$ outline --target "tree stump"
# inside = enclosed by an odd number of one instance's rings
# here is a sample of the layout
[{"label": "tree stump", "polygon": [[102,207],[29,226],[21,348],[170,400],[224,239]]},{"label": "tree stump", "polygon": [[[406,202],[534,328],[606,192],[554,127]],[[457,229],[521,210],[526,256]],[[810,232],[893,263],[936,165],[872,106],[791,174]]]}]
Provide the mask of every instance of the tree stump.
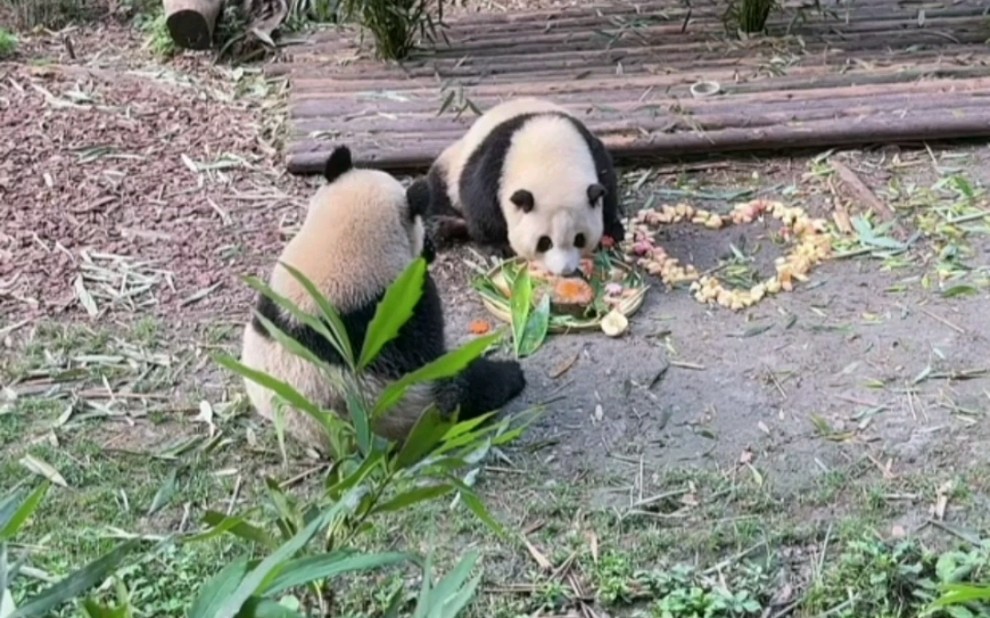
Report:
[{"label": "tree stump", "polygon": [[188,49],[201,50],[209,49],[212,45],[213,34],[217,18],[220,12],[222,0],[164,0],[164,10],[166,17],[166,24],[172,39],[177,46]]}]

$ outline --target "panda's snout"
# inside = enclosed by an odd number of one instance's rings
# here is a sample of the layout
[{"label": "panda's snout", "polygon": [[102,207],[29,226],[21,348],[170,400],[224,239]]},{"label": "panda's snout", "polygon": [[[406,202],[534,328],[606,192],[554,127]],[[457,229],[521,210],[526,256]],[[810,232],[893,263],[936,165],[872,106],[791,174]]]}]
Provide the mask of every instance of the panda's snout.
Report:
[{"label": "panda's snout", "polygon": [[554,275],[563,276],[572,276],[580,271],[580,253],[574,250],[562,250],[554,248],[545,254],[543,261],[544,267]]}]

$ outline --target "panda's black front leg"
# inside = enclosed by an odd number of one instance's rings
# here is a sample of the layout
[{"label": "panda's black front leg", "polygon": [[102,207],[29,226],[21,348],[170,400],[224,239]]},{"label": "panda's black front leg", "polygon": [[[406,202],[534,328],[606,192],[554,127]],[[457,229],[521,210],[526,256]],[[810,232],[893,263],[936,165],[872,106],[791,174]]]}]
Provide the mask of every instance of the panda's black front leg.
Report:
[{"label": "panda's black front leg", "polygon": [[493,256],[500,260],[507,260],[516,256],[516,254],[508,244],[493,244],[477,243],[479,252],[487,256]]},{"label": "panda's black front leg", "polygon": [[520,363],[513,361],[478,358],[458,376],[440,381],[434,384],[434,394],[438,409],[444,417],[449,419],[459,408],[458,422],[469,420],[502,408],[522,392],[527,384]]},{"label": "panda's black front leg", "polygon": [[467,420],[502,408],[521,393],[527,384],[521,365],[517,362],[509,360],[494,360],[486,358],[479,358],[469,365],[461,375],[462,391],[460,405],[460,420]]},{"label": "panda's black front leg", "polygon": [[615,244],[622,242],[625,236],[625,228],[621,218],[617,194],[616,196],[614,191],[605,195],[603,203],[603,235],[610,237]]}]

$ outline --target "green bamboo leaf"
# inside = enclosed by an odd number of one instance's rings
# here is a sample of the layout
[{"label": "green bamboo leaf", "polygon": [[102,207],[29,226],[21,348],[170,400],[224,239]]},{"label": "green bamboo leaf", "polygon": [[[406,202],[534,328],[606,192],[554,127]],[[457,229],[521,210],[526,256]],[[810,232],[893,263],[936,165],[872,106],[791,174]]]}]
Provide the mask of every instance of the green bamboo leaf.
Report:
[{"label": "green bamboo leaf", "polygon": [[176,488],[177,467],[172,467],[169,471],[167,477],[154,496],[151,504],[148,509],[147,515],[150,516],[152,515],[168,504],[175,492]]},{"label": "green bamboo leaf", "polygon": [[464,434],[470,434],[475,429],[491,417],[496,412],[490,412],[485,414],[468,420],[460,421],[455,425],[451,427],[443,437],[445,444]]},{"label": "green bamboo leaf", "polygon": [[[254,277],[247,277],[246,281],[248,285],[274,302],[281,308],[291,314],[297,322],[309,326],[328,341],[345,359],[349,358],[341,352],[343,348],[337,332],[332,327],[316,317],[304,311],[296,304],[286,297],[277,293],[264,282]],[[282,264],[292,272],[292,268]],[[307,281],[312,289],[312,284]],[[347,343],[349,350],[349,339]]]},{"label": "green bamboo leaf", "polygon": [[[21,503],[19,507],[15,507],[14,501],[15,497],[19,497],[19,491],[10,491],[0,506],[0,542],[8,541],[13,538],[21,528],[37,509],[50,486],[49,481],[44,481],[36,487],[26,499]],[[8,513],[8,503],[12,512]]]},{"label": "green bamboo leaf", "polygon": [[352,509],[363,488],[359,487],[352,490],[339,501],[314,519],[296,534],[263,560],[245,576],[217,613],[217,618],[235,618],[245,603],[260,589],[264,588],[267,580],[279,573],[284,564],[334,518],[346,509]]},{"label": "green bamboo leaf", "polygon": [[132,614],[130,607],[125,605],[112,608],[102,605],[88,597],[83,603],[84,614],[88,618],[130,618]]},{"label": "green bamboo leaf", "polygon": [[512,283],[510,303],[511,324],[513,336],[514,353],[519,357],[522,343],[531,308],[533,288],[528,268],[523,265]]},{"label": "green bamboo leaf", "polygon": [[455,489],[449,485],[435,485],[433,486],[420,487],[403,493],[393,498],[387,502],[379,505],[374,508],[370,513],[382,513],[402,510],[419,503],[438,498],[451,492]]},{"label": "green bamboo leaf", "polygon": [[413,261],[395,281],[391,284],[378,304],[364,340],[357,366],[359,370],[363,370],[377,357],[384,345],[395,338],[403,326],[412,318],[414,310],[423,293],[427,268],[425,259],[421,257]]},{"label": "green bamboo leaf", "polygon": [[941,597],[932,602],[931,606],[934,608],[939,608],[973,602],[981,602],[985,601],[990,602],[990,585],[978,585],[954,583],[952,584],[945,584],[940,587],[943,592]]},{"label": "green bamboo leaf", "polygon": [[942,292],[942,297],[947,298],[952,298],[957,296],[974,295],[980,291],[976,287],[968,285],[956,285]]},{"label": "green bamboo leaf", "polygon": [[408,388],[414,384],[432,381],[455,376],[465,369],[469,364],[479,357],[502,336],[496,332],[489,335],[475,339],[456,349],[448,352],[444,355],[430,363],[390,384],[382,393],[376,403],[372,413],[372,419],[376,419],[396,405],[402,398]]},{"label": "green bamboo leaf", "polygon": [[242,556],[227,565],[206,582],[201,589],[188,614],[189,618],[214,618],[227,598],[235,591],[246,575],[250,566],[250,562],[247,556]]},{"label": "green bamboo leaf", "polygon": [[366,457],[359,467],[352,473],[327,488],[326,493],[330,497],[335,499],[343,492],[363,482],[377,467],[384,466],[386,456],[386,452],[379,452]]},{"label": "green bamboo leaf", "polygon": [[452,423],[444,418],[440,412],[435,406],[431,406],[419,418],[406,438],[395,460],[396,469],[405,469],[417,463],[437,445]]},{"label": "green bamboo leaf", "polygon": [[115,578],[114,584],[117,594],[117,602],[115,607],[111,608],[98,603],[91,597],[87,597],[83,604],[84,610],[90,618],[133,618],[134,612],[134,608],[130,599],[130,595],[124,582],[119,578]]},{"label": "green bamboo leaf", "polygon": [[448,616],[452,618],[458,615],[473,598],[482,576],[480,573],[465,585],[465,582],[476,565],[480,557],[480,553],[476,550],[471,550],[458,563],[431,591],[433,601],[431,605],[435,608],[439,606],[443,608],[442,616]]},{"label": "green bamboo leaf", "polygon": [[493,518],[487,508],[471,487],[470,487],[458,478],[449,475],[447,479],[460,493],[460,498],[469,509],[499,537],[506,538],[506,533],[502,525]]},{"label": "green bamboo leaf", "polygon": [[[489,434],[495,431],[496,426],[488,426],[469,433],[462,434],[453,438],[444,438],[440,447],[436,449],[435,454],[440,455],[473,444],[478,443],[487,439]],[[493,411],[486,414],[481,418],[487,419],[492,417],[497,413]]]},{"label": "green bamboo leaf", "polygon": [[295,339],[289,336],[272,322],[256,311],[255,316],[264,326],[275,341],[289,352],[321,368],[325,371],[331,371],[330,364],[319,358],[310,350],[304,346]]},{"label": "green bamboo leaf", "polygon": [[326,413],[303,396],[291,386],[264,373],[248,367],[226,354],[219,353],[214,355],[215,362],[241,375],[278,394],[292,406],[305,412],[320,422],[323,426],[327,426]]},{"label": "green bamboo leaf", "polygon": [[504,538],[506,534],[504,529],[499,522],[494,519],[484,504],[473,491],[468,490],[465,485],[461,490],[461,498],[467,507],[484,523],[494,532],[499,536]]},{"label": "green bamboo leaf", "polygon": [[341,354],[349,368],[355,369],[355,359],[349,336],[339,314],[336,309],[305,275],[290,265],[279,262],[303,286],[320,308],[328,323],[329,329],[333,336],[331,341]]},{"label": "green bamboo leaf", "polygon": [[415,557],[407,553],[393,552],[360,554],[352,550],[343,550],[329,553],[302,557],[287,561],[281,569],[279,573],[263,591],[264,595],[271,597],[287,590],[314,582],[332,578],[346,574],[371,571],[406,562],[415,561]]},{"label": "green bamboo leaf", "polygon": [[210,531],[187,539],[187,542],[193,540],[204,540],[227,531],[240,538],[254,542],[269,549],[274,549],[278,543],[264,530],[246,521],[245,517],[231,517],[217,511],[207,510],[202,519],[213,527]]},{"label": "green bamboo leaf", "polygon": [[351,417],[359,449],[362,454],[367,454],[370,450],[372,439],[372,433],[370,425],[370,421],[365,406],[365,398],[360,393],[356,393],[353,389],[347,389],[346,397],[349,413]]},{"label": "green bamboo leaf", "polygon": [[521,358],[532,355],[542,344],[545,340],[548,332],[550,317],[550,294],[544,294],[539,302],[526,321],[518,347],[517,355]]},{"label": "green bamboo leaf", "polygon": [[100,583],[116,570],[125,557],[139,543],[136,538],[124,543],[51,586],[14,611],[10,618],[32,618],[50,615],[53,610],[65,602],[82,596],[87,590]]}]

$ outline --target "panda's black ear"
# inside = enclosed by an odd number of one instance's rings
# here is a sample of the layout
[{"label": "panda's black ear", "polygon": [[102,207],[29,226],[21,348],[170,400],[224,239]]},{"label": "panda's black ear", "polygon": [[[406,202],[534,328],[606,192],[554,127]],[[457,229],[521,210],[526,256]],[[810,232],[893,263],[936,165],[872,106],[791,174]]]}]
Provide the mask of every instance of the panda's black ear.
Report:
[{"label": "panda's black ear", "polygon": [[513,203],[525,213],[529,213],[534,209],[535,203],[532,193],[524,189],[521,189],[514,192],[510,198]]},{"label": "panda's black ear", "polygon": [[353,168],[351,153],[347,146],[341,146],[334,149],[327,159],[324,169],[324,176],[327,181],[332,183],[339,177]]},{"label": "panda's black ear", "polygon": [[605,187],[599,183],[593,183],[588,186],[587,193],[588,198],[591,205],[593,207],[597,204],[598,200],[604,196],[606,192]]}]

